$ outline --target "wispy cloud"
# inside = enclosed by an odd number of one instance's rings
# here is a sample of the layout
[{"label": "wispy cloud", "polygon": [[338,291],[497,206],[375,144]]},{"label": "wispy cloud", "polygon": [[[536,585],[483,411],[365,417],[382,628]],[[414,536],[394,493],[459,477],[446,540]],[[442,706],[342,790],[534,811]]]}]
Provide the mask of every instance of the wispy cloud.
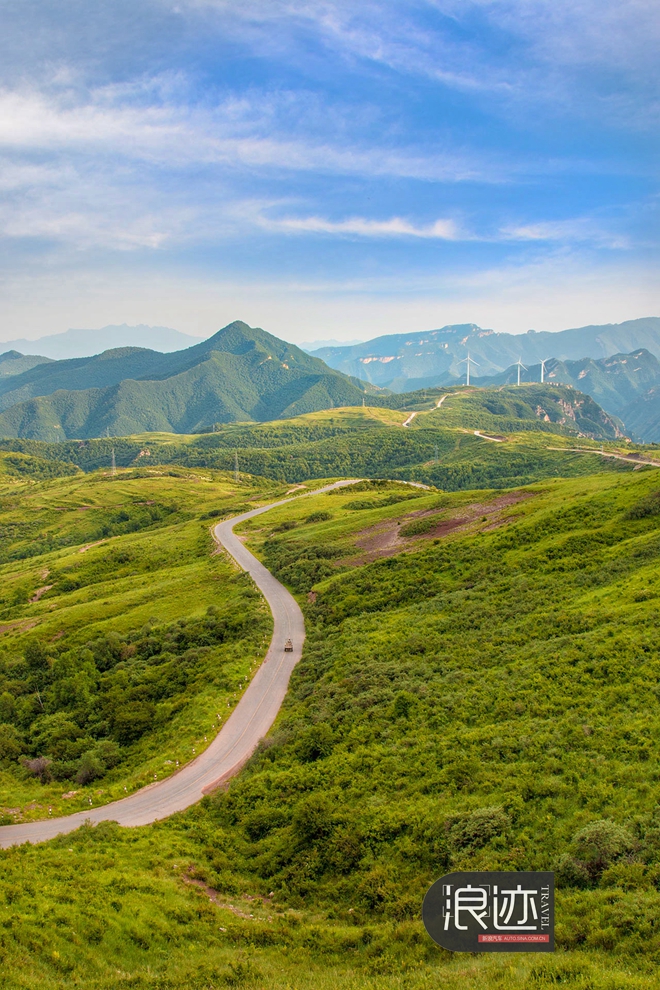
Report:
[{"label": "wispy cloud", "polygon": [[335,221],[316,216],[297,218],[283,218],[274,220],[261,216],[258,222],[267,229],[297,233],[319,233],[332,235],[374,238],[410,237],[414,238],[446,240],[451,241],[460,239],[461,235],[455,222],[450,219],[439,219],[428,225],[416,225],[401,217],[395,217],[385,220],[375,220],[362,217],[352,217],[345,220]]},{"label": "wispy cloud", "polygon": [[516,106],[542,105],[551,116],[568,111],[578,116],[600,117],[603,122],[646,130],[656,124],[660,113],[658,48],[660,33],[657,0],[502,0],[423,0],[412,5],[405,0],[364,0],[360,5],[351,0],[244,0],[240,5],[219,0],[186,0],[189,8],[215,10],[225,25],[257,48],[275,51],[288,43],[291,56],[295,58],[297,33],[308,31],[315,40],[346,60],[360,60],[413,78],[422,76],[455,90],[495,97],[509,112]]},{"label": "wispy cloud", "polygon": [[601,248],[626,250],[632,247],[630,237],[606,228],[600,221],[590,217],[580,217],[551,221],[543,221],[506,227],[502,229],[501,235],[504,240],[539,242],[557,242],[566,244],[576,242],[588,243]]},{"label": "wispy cloud", "polygon": [[[34,0],[43,17],[34,30],[34,4],[14,5],[0,41],[0,244],[8,275],[57,269],[72,276],[97,264],[98,283],[107,282],[107,299],[115,300],[133,278],[138,299],[146,272],[201,272],[204,278],[233,280],[246,318],[269,324],[267,314],[251,315],[251,305],[263,287],[271,303],[280,285],[282,326],[294,296],[312,296],[314,278],[323,277],[325,293],[313,320],[321,326],[334,292],[339,313],[352,279],[369,278],[409,299],[442,285],[442,299],[453,298],[453,320],[470,319],[481,272],[493,274],[484,298],[495,301],[506,265],[513,309],[536,294],[547,302],[545,262],[584,272],[586,263],[644,268],[657,244],[657,216],[647,207],[657,186],[654,148],[660,87],[658,0],[287,0],[121,0],[90,6],[82,20],[75,4]],[[182,276],[180,314],[195,310],[195,293]],[[141,321],[170,320],[139,309]],[[70,291],[61,294],[60,312],[72,305]],[[28,303],[17,290],[15,312]],[[597,298],[605,278],[590,283]]]},{"label": "wispy cloud", "polygon": [[392,176],[449,182],[473,180],[493,183],[504,182],[506,169],[501,162],[480,160],[464,153],[443,153],[437,149],[425,155],[414,148],[375,146],[356,141],[345,135],[318,140],[289,132],[271,114],[256,111],[263,103],[258,94],[241,100],[229,99],[215,106],[177,101],[135,105],[135,91],[126,86],[101,88],[90,93],[87,102],[70,106],[70,100],[28,91],[0,91],[0,149],[28,152],[44,151],[111,155],[120,160],[138,159],[161,167],[184,168],[196,165],[221,165],[227,168],[274,168],[290,172],[305,171],[351,175]]}]

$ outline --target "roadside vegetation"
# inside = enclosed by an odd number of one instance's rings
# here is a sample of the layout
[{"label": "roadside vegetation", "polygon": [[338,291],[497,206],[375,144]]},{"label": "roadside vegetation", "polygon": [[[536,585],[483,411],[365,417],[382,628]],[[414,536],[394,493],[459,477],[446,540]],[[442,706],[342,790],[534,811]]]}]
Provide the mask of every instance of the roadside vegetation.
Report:
[{"label": "roadside vegetation", "polygon": [[[656,986],[660,939],[660,786],[657,775],[660,728],[657,605],[660,589],[660,477],[654,469],[612,462],[613,471],[478,490],[425,489],[375,478],[332,493],[300,498],[242,525],[247,543],[297,596],[306,613],[308,641],[274,730],[230,787],[166,822],[132,831],[105,824],[45,844],[0,852],[0,967],[10,990],[61,987],[205,990],[224,987],[377,990],[489,990],[567,986],[576,990],[649,990]],[[197,638],[245,614],[248,627],[222,641],[190,646],[227,682],[189,693],[171,741],[193,746],[220,697],[232,703],[232,676],[246,677],[268,623],[257,597],[222,557],[210,557],[209,512],[235,512],[283,494],[282,486],[180,469],[180,476],[86,475],[29,484],[12,504],[15,524],[39,510],[47,532],[51,511],[80,542],[2,565],[24,597],[3,622],[41,620],[31,628],[12,626],[0,643],[27,678],[31,642],[42,643],[51,674],[61,655],[99,676],[89,711],[104,713],[104,678],[137,668],[139,687],[186,673],[178,630]],[[558,872],[558,952],[554,955],[451,956],[428,941],[418,915],[427,885],[449,869],[550,869]],[[120,741],[110,713],[106,737],[128,753],[107,778],[147,764],[152,777],[172,722],[167,720],[134,742]],[[141,528],[103,538],[97,530],[133,499],[173,509]],[[112,583],[91,583],[87,577],[114,547],[159,561],[153,569],[116,561]],[[38,804],[54,785],[15,767],[4,772],[16,794],[29,785]],[[52,589],[28,603],[45,584],[39,567],[80,585],[67,591]],[[516,439],[497,446],[463,434],[503,460],[515,453]],[[556,452],[564,464],[604,463],[598,455]],[[531,436],[528,449],[544,454],[544,438]],[[78,554],[93,535],[108,542]],[[86,723],[91,753],[100,739]],[[61,506],[97,507],[56,515]],[[169,550],[180,541],[179,561],[170,561]]]},{"label": "roadside vegetation", "polygon": [[203,475],[181,470],[173,475],[84,475],[76,469],[73,477],[47,482],[8,474],[0,488],[0,820],[3,824],[70,812],[106,802],[171,773],[207,744],[223,723],[259,661],[271,628],[271,616],[248,578],[215,550],[210,530],[213,519],[239,511],[262,491],[244,482],[240,495],[227,477]]}]

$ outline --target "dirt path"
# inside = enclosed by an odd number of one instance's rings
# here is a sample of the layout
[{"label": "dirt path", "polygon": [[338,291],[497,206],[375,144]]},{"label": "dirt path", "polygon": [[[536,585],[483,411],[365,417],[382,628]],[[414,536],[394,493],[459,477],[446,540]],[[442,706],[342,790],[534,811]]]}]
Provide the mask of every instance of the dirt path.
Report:
[{"label": "dirt path", "polygon": [[565,452],[572,452],[596,454],[602,457],[621,460],[629,464],[647,465],[660,468],[660,461],[646,458],[639,454],[633,453],[625,455],[587,448],[580,448],[576,447],[570,448],[566,448],[548,447],[549,450]]},{"label": "dirt path", "polygon": [[416,410],[409,415],[409,416],[402,425],[405,427],[408,427],[417,414]]},{"label": "dirt path", "polygon": [[420,543],[441,538],[457,531],[464,531],[477,523],[485,532],[510,522],[515,518],[505,514],[506,509],[534,495],[529,492],[509,492],[486,503],[476,502],[446,514],[436,509],[424,509],[407,513],[403,518],[404,522],[431,517],[433,521],[429,531],[408,536],[401,536],[401,518],[393,518],[375,524],[358,533],[355,543],[360,552],[338,562],[350,566],[359,566],[384,557],[388,557],[405,551],[418,549]]},{"label": "dirt path", "polygon": [[506,442],[506,438],[499,436],[490,436],[482,433],[478,430],[473,430],[474,435],[482,439],[493,442],[498,443]]}]

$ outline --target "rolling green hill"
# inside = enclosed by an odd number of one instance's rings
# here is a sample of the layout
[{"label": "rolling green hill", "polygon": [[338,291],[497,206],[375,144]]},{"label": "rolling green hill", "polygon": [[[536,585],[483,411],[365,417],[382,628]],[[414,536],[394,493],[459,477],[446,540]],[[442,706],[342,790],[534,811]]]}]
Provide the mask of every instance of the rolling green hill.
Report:
[{"label": "rolling green hill", "polygon": [[[39,846],[0,851],[0,961],[6,990],[219,990],[226,987],[280,990],[544,990],[561,985],[577,990],[655,990],[660,949],[660,823],[657,605],[660,503],[658,473],[549,479],[515,490],[446,493],[379,481],[290,503],[243,526],[248,545],[296,592],[306,611],[308,641],[282,712],[269,738],[231,786],[185,813],[147,828],[123,831],[108,822]],[[4,820],[39,814],[69,786],[102,801],[124,772],[156,767],[155,741],[178,745],[169,719],[132,742],[109,717],[105,739],[123,749],[124,762],[85,783],[38,781],[7,744],[21,745],[29,759],[44,746],[88,744],[112,686],[114,703],[172,705],[178,695],[152,700],[149,694],[174,687],[186,701],[177,717],[183,733],[196,731],[227,687],[208,678],[242,678],[240,642],[192,648],[185,688],[164,675],[181,665],[170,627],[196,635],[210,594],[258,621],[258,605],[218,559],[189,553],[206,538],[200,509],[230,510],[269,493],[258,483],[178,469],[178,476],[119,472],[40,481],[8,477],[0,489],[6,519],[73,540],[2,568],[24,584],[0,644]],[[451,956],[427,940],[418,914],[429,882],[450,869],[554,869],[558,877],[556,955]],[[182,549],[170,572],[149,568],[177,533]],[[78,554],[78,543],[107,525],[106,545]],[[52,589],[31,603],[46,566],[58,572]],[[7,537],[9,550],[30,545],[31,532]],[[46,677],[43,714],[30,678]],[[174,510],[147,521],[150,500]],[[177,590],[173,598],[159,593],[168,580]],[[51,772],[67,772],[63,755]]]},{"label": "rolling green hill", "polygon": [[[230,712],[238,685],[253,666],[272,622],[250,583],[213,551],[208,518],[239,511],[252,498],[283,490],[267,482],[252,484],[245,478],[239,494],[228,476],[180,470],[147,479],[74,472],[58,478],[44,474],[43,463],[19,454],[0,454],[0,809],[19,805],[21,820],[83,809],[89,802],[104,803],[175,770],[216,726],[218,711]],[[50,762],[39,777],[24,762],[41,756]],[[15,462],[28,461],[22,471]]]},{"label": "rolling green hill", "polygon": [[160,464],[233,471],[237,456],[240,471],[279,481],[302,482],[314,477],[358,475],[419,481],[448,489],[512,486],[550,476],[573,476],[595,472],[632,470],[640,465],[601,455],[593,440],[608,442],[607,452],[625,458],[633,449],[614,440],[619,433],[616,421],[605,415],[591,399],[571,388],[550,385],[508,389],[432,390],[368,399],[381,405],[338,408],[266,423],[216,425],[212,431],[196,435],[161,433],[54,443],[22,439],[0,441],[0,448],[34,457],[72,463],[87,471],[109,467],[113,455],[118,466],[147,470]]},{"label": "rolling green hill", "polygon": [[51,362],[7,379],[0,379],[0,436],[25,437],[49,441],[99,436],[108,433],[119,435],[148,431],[195,432],[218,423],[278,419],[320,409],[361,403],[365,387],[328,368],[323,362],[265,332],[236,321],[203,342],[185,350],[166,354],[137,348],[123,348],[92,357]]}]

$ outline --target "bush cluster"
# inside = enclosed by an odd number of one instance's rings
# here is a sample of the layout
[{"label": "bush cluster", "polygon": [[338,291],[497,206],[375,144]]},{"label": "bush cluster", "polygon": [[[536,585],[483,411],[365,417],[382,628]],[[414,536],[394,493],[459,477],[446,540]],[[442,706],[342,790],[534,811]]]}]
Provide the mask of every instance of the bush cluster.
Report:
[{"label": "bush cluster", "polygon": [[112,632],[88,642],[80,649],[62,647],[34,640],[26,647],[23,657],[0,663],[0,768],[21,767],[41,779],[72,780],[84,785],[118,765],[142,736],[168,721],[203,686],[213,650],[221,644],[243,638],[249,631],[248,618],[241,615],[222,615],[212,606],[204,618],[184,620],[166,626],[148,625],[124,635]]}]

